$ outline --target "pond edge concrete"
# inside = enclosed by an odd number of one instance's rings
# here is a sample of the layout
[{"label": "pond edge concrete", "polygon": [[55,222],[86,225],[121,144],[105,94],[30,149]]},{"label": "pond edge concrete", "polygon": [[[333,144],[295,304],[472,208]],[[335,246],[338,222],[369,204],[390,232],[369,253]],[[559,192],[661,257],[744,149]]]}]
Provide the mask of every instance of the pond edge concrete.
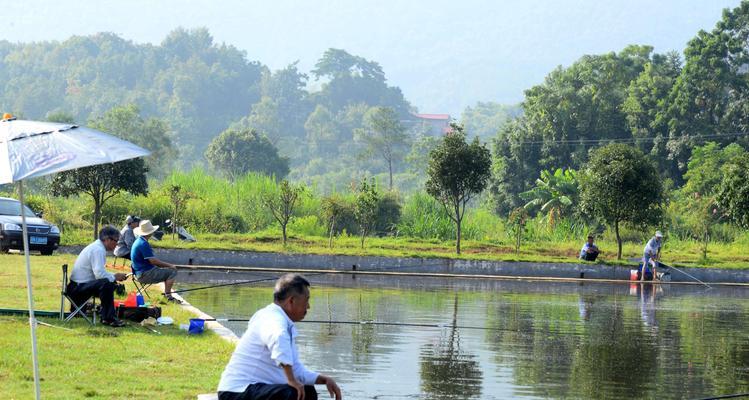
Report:
[{"label": "pond edge concrete", "polygon": [[[179,265],[202,266],[247,267],[277,269],[292,269],[296,271],[317,270],[400,272],[413,273],[471,275],[487,275],[511,277],[532,277],[615,280],[630,280],[630,271],[637,266],[616,266],[592,263],[578,263],[520,262],[439,258],[419,258],[368,256],[306,254],[223,250],[185,249],[175,249],[155,248],[157,258]],[[693,282],[749,284],[749,270],[706,268],[679,268],[670,269],[672,282]],[[84,246],[63,246],[58,250],[62,253],[78,254]]]}]

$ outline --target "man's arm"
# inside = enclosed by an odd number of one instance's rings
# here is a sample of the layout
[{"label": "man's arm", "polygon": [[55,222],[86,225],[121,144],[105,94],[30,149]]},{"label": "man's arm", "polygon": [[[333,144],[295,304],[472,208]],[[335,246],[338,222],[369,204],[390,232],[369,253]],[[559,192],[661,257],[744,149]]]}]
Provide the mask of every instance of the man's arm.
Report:
[{"label": "man's arm", "polygon": [[325,375],[320,374],[317,379],[315,383],[318,384],[322,384],[326,385],[326,386],[331,398],[335,397],[336,400],[342,400],[342,396],[340,390],[340,389],[334,379]]},{"label": "man's arm", "polygon": [[287,385],[291,386],[297,390],[297,400],[304,400],[304,385],[297,381],[294,375],[292,366],[285,364],[281,364],[282,367],[287,380]]}]

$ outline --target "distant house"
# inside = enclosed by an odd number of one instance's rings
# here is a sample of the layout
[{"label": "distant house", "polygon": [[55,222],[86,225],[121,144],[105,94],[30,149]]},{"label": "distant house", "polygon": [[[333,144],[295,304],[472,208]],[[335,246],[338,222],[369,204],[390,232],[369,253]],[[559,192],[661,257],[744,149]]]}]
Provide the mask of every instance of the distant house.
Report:
[{"label": "distant house", "polygon": [[453,121],[449,114],[412,114],[413,118],[413,123],[415,127],[422,128],[424,132],[432,136],[441,136],[450,133],[451,131],[450,123]]}]

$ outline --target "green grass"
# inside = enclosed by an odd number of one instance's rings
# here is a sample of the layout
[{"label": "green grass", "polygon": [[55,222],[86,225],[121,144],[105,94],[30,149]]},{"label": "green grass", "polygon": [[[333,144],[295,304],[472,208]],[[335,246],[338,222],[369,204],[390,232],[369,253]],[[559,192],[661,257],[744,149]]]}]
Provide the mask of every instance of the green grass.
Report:
[{"label": "green grass", "polygon": [[[209,331],[202,335],[189,335],[178,329],[179,323],[186,323],[193,315],[172,304],[162,306],[162,314],[175,318],[175,325],[154,327],[161,335],[156,334],[132,322],[128,327],[116,329],[99,325],[92,327],[80,318],[64,324],[57,318],[41,318],[40,321],[71,329],[70,331],[40,325],[37,329],[42,397],[50,399],[119,399],[144,398],[195,399],[197,394],[215,391],[221,372],[234,347]],[[33,398],[33,377],[28,317],[0,316],[0,385],[4,398],[15,399]],[[31,262],[35,303],[38,310],[59,310],[60,294],[61,263],[72,265],[76,256],[68,255],[56,255],[50,257],[32,256]],[[0,255],[0,308],[27,308],[24,257],[18,254]]]}]

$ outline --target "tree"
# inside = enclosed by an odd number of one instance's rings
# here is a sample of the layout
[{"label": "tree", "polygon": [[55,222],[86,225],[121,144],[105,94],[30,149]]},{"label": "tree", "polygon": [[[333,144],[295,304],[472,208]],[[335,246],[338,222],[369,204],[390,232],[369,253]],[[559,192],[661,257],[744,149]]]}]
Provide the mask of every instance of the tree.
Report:
[{"label": "tree", "polygon": [[521,198],[528,201],[523,208],[533,211],[539,210],[547,215],[548,224],[551,228],[559,219],[572,213],[572,207],[578,200],[578,189],[577,172],[574,170],[564,170],[559,168],[552,174],[550,170],[542,170],[540,178],[536,180],[536,186],[530,190],[520,194]]},{"label": "tree", "polygon": [[177,153],[172,144],[171,131],[166,121],[156,118],[145,119],[141,117],[139,108],[133,104],[114,107],[99,117],[92,119],[88,125],[114,135],[138,145],[151,151],[151,155],[145,158],[146,165],[151,175],[157,177],[163,177],[174,165]]},{"label": "tree", "polygon": [[183,210],[188,200],[194,198],[194,194],[185,190],[179,185],[171,184],[166,187],[167,192],[168,192],[172,207],[172,238],[174,241],[181,216],[180,214]]},{"label": "tree", "polygon": [[304,125],[307,141],[309,154],[324,157],[328,157],[336,155],[342,141],[339,137],[338,130],[334,117],[324,106],[318,105],[315,109],[309,116]]},{"label": "tree", "polygon": [[522,115],[522,109],[519,104],[512,105],[508,105],[491,102],[478,102],[475,106],[466,108],[462,113],[460,120],[467,132],[478,137],[483,141],[487,141],[493,137],[508,123],[512,120]]},{"label": "tree", "polygon": [[322,198],[321,207],[321,211],[329,232],[329,248],[332,248],[333,242],[333,238],[335,234],[338,222],[345,212],[347,208],[347,206],[343,198],[335,194]]},{"label": "tree", "polygon": [[519,254],[521,243],[522,238],[525,232],[525,228],[527,221],[529,217],[527,210],[523,207],[518,207],[511,212],[508,217],[508,226],[513,236],[515,243],[515,250],[516,254]]},{"label": "tree", "polygon": [[444,137],[442,142],[430,154],[428,173],[429,177],[425,185],[427,192],[441,203],[453,221],[456,225],[456,253],[460,255],[461,226],[468,202],[476,195],[480,194],[485,188],[490,177],[491,161],[489,150],[475,138],[471,144],[466,143],[466,137],[462,125],[452,124],[452,132]]},{"label": "tree", "polygon": [[255,130],[245,129],[238,130],[230,129],[225,131],[211,142],[206,151],[205,156],[213,168],[220,171],[233,180],[252,171],[261,173],[281,179],[289,173],[288,159],[278,155],[278,151],[266,136],[258,134]]},{"label": "tree", "polygon": [[727,165],[717,195],[718,204],[724,209],[726,214],[736,225],[745,229],[749,229],[749,153],[745,153]]},{"label": "tree", "polygon": [[305,194],[305,187],[302,185],[297,186],[289,183],[285,178],[280,184],[277,191],[267,193],[262,197],[262,201],[272,214],[281,227],[282,231],[283,244],[286,245],[287,241],[287,226],[293,214],[294,210],[301,195]]},{"label": "tree", "polygon": [[81,193],[91,197],[94,204],[93,224],[94,222],[93,237],[97,238],[102,208],[107,201],[121,192],[125,191],[135,195],[146,195],[148,188],[146,178],[147,168],[142,157],[109,164],[100,165],[62,172],[55,175],[51,184],[52,195],[66,197]]},{"label": "tree", "polygon": [[618,247],[617,257],[621,260],[622,250],[620,227],[623,223],[635,227],[642,227],[658,223],[661,217],[665,196],[661,180],[652,162],[639,150],[623,144],[612,144],[593,151],[580,180],[581,208],[590,215],[605,222],[615,230]]},{"label": "tree", "polygon": [[373,228],[377,220],[377,214],[380,195],[375,185],[374,180],[369,184],[365,177],[360,183],[357,189],[355,207],[355,217],[359,226],[361,239],[361,248],[364,248],[365,239]]},{"label": "tree", "polygon": [[384,107],[374,107],[367,112],[364,118],[364,128],[358,131],[358,137],[366,144],[365,153],[367,155],[377,154],[387,163],[389,175],[389,189],[393,191],[393,173],[394,163],[402,158],[407,147],[408,136],[405,133],[405,129],[400,122],[396,114],[392,108]]}]

